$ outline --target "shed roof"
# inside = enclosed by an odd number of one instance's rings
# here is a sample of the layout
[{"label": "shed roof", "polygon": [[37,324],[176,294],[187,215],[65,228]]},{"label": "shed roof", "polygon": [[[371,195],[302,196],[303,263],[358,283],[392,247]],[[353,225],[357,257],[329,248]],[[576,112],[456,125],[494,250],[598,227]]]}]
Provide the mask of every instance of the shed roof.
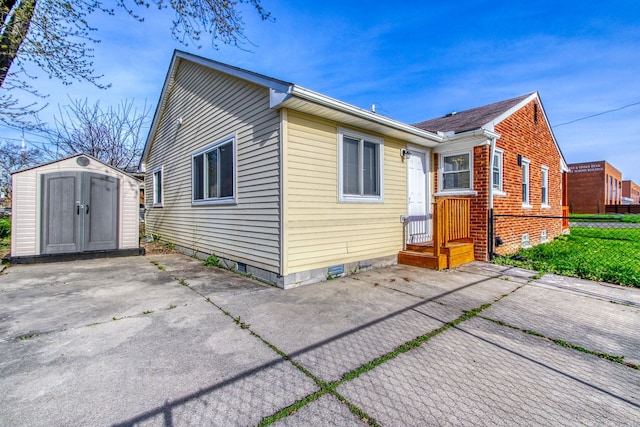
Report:
[{"label": "shed roof", "polygon": [[53,160],[36,165],[28,167],[24,167],[18,170],[11,173],[12,175],[35,169],[67,160],[78,157],[83,156],[103,165],[104,166],[114,170],[115,171],[136,180],[141,181],[141,179],[135,176],[130,173],[116,167],[109,165],[90,155],[82,153],[78,153],[76,154],[70,155],[62,158]]}]

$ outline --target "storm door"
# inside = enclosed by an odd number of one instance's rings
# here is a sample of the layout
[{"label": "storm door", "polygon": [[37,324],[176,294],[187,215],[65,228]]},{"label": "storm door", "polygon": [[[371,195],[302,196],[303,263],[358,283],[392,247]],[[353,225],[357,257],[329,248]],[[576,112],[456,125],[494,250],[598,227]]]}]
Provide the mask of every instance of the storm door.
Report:
[{"label": "storm door", "polygon": [[408,170],[408,206],[407,243],[423,243],[431,240],[431,225],[429,203],[429,188],[428,181],[429,159],[428,153],[420,151],[416,149],[411,149],[407,158]]}]

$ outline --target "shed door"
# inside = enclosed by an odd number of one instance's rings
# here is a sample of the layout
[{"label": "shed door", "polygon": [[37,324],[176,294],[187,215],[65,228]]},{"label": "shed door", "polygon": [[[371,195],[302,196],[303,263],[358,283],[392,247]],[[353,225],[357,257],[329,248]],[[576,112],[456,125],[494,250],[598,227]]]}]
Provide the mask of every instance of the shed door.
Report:
[{"label": "shed door", "polygon": [[80,173],[55,172],[43,175],[42,180],[42,224],[41,228],[42,242],[41,253],[48,254],[76,252],[81,251],[81,235],[80,224],[78,220],[79,212],[76,212],[76,206],[80,201]]},{"label": "shed door", "polygon": [[119,180],[105,175],[87,172],[57,172],[42,175],[42,201],[41,254],[69,253],[96,250],[117,249],[118,198]]},{"label": "shed door", "polygon": [[412,149],[407,161],[408,165],[408,208],[407,243],[417,243],[426,242],[431,240],[431,224],[428,203],[429,198],[428,191],[428,154],[423,152]]},{"label": "shed door", "polygon": [[114,177],[93,173],[83,173],[82,181],[82,203],[84,207],[84,215],[79,215],[83,222],[83,251],[117,249],[117,228],[119,207],[118,202],[118,180]]}]

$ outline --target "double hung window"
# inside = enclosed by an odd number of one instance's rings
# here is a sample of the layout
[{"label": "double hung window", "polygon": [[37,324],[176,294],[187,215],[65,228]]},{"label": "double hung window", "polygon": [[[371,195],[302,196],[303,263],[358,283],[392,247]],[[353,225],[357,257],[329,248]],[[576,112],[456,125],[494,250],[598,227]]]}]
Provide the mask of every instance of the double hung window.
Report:
[{"label": "double hung window", "polygon": [[503,192],[503,175],[502,171],[503,167],[503,151],[496,148],[494,152],[493,158],[492,175],[492,181],[493,189],[498,192]]},{"label": "double hung window", "polygon": [[529,184],[530,161],[523,158],[522,161],[522,203],[523,207],[530,207],[530,182]]},{"label": "double hung window", "polygon": [[549,170],[548,167],[543,166],[541,170],[541,204],[544,208],[549,206],[548,181],[548,174]]},{"label": "double hung window", "polygon": [[236,144],[235,137],[231,136],[208,146],[196,152],[192,156],[192,196],[194,204],[215,203],[231,203],[235,202],[235,170]]},{"label": "double hung window", "polygon": [[162,166],[153,170],[153,206],[157,207],[161,207],[163,202],[163,180],[162,182],[163,175],[163,171]]},{"label": "double hung window", "polygon": [[447,154],[441,154],[441,179],[442,177],[441,188],[443,191],[452,190],[472,190],[471,167],[471,152],[461,152],[463,153]]},{"label": "double hung window", "polygon": [[383,143],[380,139],[342,130],[339,135],[339,201],[383,201],[383,159],[382,151]]}]

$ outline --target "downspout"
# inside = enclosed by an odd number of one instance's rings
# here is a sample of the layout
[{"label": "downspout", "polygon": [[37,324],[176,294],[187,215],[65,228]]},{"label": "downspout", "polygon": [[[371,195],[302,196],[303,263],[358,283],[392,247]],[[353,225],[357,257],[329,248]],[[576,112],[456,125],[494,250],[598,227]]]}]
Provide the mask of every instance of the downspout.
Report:
[{"label": "downspout", "polygon": [[494,160],[496,141],[496,137],[489,137],[490,145],[489,180],[489,189],[488,193],[489,197],[488,226],[488,253],[489,261],[493,260],[494,247],[495,239],[493,214],[494,204],[494,189],[493,174]]}]

